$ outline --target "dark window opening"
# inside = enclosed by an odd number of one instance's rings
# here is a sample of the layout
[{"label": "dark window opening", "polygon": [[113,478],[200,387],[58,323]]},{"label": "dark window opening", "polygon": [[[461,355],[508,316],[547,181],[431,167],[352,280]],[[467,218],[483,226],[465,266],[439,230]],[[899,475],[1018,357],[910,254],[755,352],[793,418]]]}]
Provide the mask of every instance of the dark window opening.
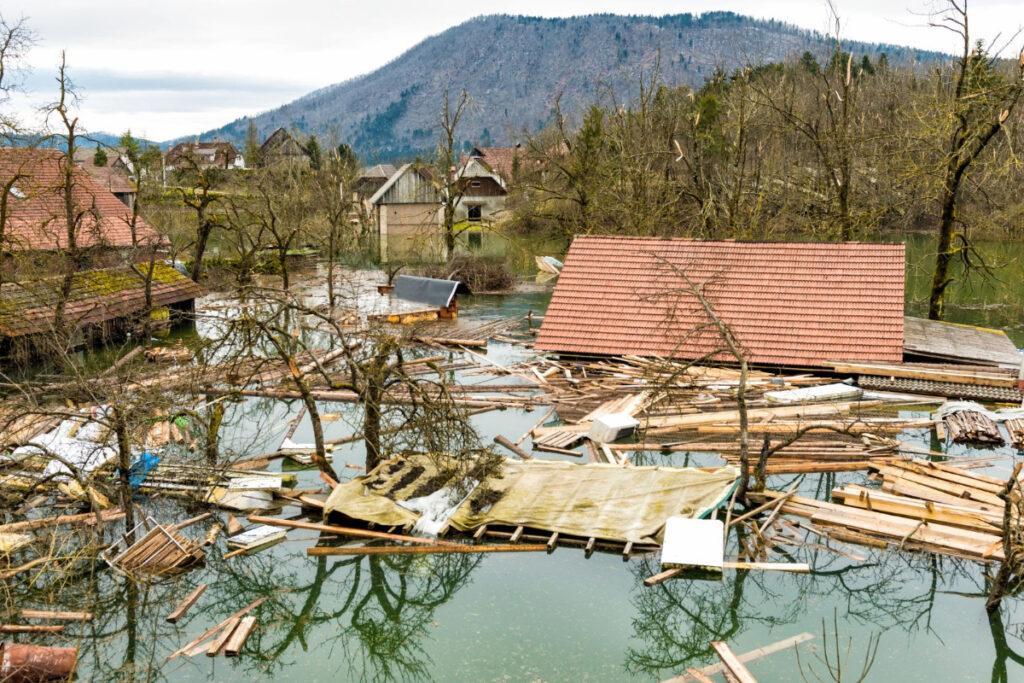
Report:
[{"label": "dark window opening", "polygon": [[482,209],[481,205],[472,205],[468,207],[468,212],[467,219],[471,222],[479,222],[482,217]]},{"label": "dark window opening", "polygon": [[467,233],[467,244],[470,250],[479,250],[482,246],[482,233],[476,230]]}]

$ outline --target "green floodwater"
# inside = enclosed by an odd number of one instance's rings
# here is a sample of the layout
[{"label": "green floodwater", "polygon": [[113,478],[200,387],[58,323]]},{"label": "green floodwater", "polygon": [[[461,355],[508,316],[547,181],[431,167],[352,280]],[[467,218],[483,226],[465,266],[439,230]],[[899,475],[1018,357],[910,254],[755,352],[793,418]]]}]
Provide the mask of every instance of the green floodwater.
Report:
[{"label": "green floodwater", "polygon": [[[878,635],[881,643],[868,681],[1024,681],[1024,600],[1010,598],[992,621],[984,613],[984,571],[981,565],[918,554],[876,551],[855,546],[834,546],[858,559],[805,547],[775,554],[772,560],[810,563],[811,574],[726,571],[721,580],[677,579],[646,589],[641,580],[660,570],[656,556],[630,558],[561,547],[552,553],[307,558],[305,550],[316,543],[316,532],[295,531],[282,543],[253,554],[222,560],[223,541],[211,548],[206,565],[172,580],[139,586],[98,564],[79,575],[31,586],[4,584],[5,607],[86,610],[96,613],[95,621],[70,625],[63,635],[14,636],[25,642],[80,646],[79,676],[83,680],[244,681],[430,680],[597,681],[662,680],[716,661],[708,642],[725,639],[737,654],[809,631],[816,638],[800,648],[800,661],[821,674],[822,621],[831,639],[836,616],[841,649],[850,648],[846,680],[856,680],[870,636]],[[225,419],[225,446],[243,454],[275,450],[299,404],[250,398],[230,407]],[[1021,246],[991,246],[993,256],[1005,256],[1013,278],[985,285],[984,307],[951,306],[951,320],[1006,326],[1021,345]],[[164,661],[168,654],[260,596],[268,600],[254,612],[260,624],[237,659],[198,657]],[[544,311],[551,285],[541,285],[522,294],[464,299],[460,314],[467,320]],[[515,439],[537,420],[539,411],[507,410],[473,417],[485,443],[499,433]],[[760,681],[803,681],[793,649],[749,664]],[[842,482],[863,480],[863,473],[803,476],[800,491],[822,497]],[[323,404],[322,411],[342,414],[342,420],[325,424],[328,438],[346,436],[359,428],[353,405]],[[195,607],[175,626],[164,621],[174,604],[201,582],[211,585]],[[950,455],[1007,455],[986,473],[1003,477],[1022,454],[1005,449],[979,451],[951,446]],[[639,455],[637,462],[683,465],[718,465],[715,455]],[[146,512],[166,523],[192,515],[172,500],[140,501]],[[335,450],[335,468],[347,478],[358,473],[340,464],[363,462],[360,443]],[[491,342],[487,355],[501,363],[513,362],[522,353],[515,347]],[[924,430],[902,433],[901,439],[935,449],[946,449]],[[315,470],[300,470],[298,489],[320,486]],[[923,261],[927,246],[922,240],[908,244],[912,263]],[[914,267],[908,271],[908,296],[915,297],[922,281]],[[298,442],[312,441],[307,420],[293,438]],[[770,487],[790,487],[794,477],[771,477]],[[188,530],[193,537],[206,531],[204,523]],[[927,415],[925,406],[907,415]]]}]

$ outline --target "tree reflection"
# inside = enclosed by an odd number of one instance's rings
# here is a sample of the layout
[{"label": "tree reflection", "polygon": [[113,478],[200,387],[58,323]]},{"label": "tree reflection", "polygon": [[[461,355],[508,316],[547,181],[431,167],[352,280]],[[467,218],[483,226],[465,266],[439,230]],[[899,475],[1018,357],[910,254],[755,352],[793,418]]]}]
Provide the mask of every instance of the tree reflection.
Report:
[{"label": "tree reflection", "polygon": [[297,643],[302,651],[340,646],[353,678],[379,680],[427,679],[431,659],[423,644],[436,610],[451,599],[466,584],[482,557],[464,554],[371,556],[334,560],[323,556],[303,562],[291,556],[286,566],[301,568],[300,572],[281,571],[283,564],[269,553],[247,557],[244,566],[224,563],[217,585],[211,587],[210,609],[229,614],[228,603],[238,606],[261,596],[269,599],[259,607],[259,629],[252,633],[245,649],[249,666],[267,676],[288,665],[288,655]]},{"label": "tree reflection", "polygon": [[[634,623],[636,639],[643,644],[627,649],[625,666],[629,673],[660,677],[716,661],[709,644],[714,640],[731,640],[754,627],[773,629],[790,624],[807,624],[817,618],[820,605],[839,604],[839,617],[883,632],[890,630],[932,632],[932,615],[938,593],[967,587],[979,596],[979,610],[984,602],[976,564],[946,557],[857,548],[856,552],[869,556],[865,562],[848,559],[821,547],[799,546],[778,561],[805,562],[816,569],[810,574],[726,570],[723,580],[711,581],[677,578],[649,588],[642,585],[643,579],[661,570],[655,556],[633,564],[637,585],[634,601],[637,613]],[[1005,676],[1005,658],[1021,661],[1006,645],[1000,622],[999,636],[996,640],[997,668]]]}]

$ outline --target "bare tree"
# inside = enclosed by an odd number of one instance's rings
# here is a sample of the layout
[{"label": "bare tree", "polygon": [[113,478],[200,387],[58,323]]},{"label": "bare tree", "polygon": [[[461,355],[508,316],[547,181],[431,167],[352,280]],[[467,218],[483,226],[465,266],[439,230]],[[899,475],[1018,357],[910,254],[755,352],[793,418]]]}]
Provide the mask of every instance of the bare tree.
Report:
[{"label": "bare tree", "polygon": [[982,42],[972,43],[968,20],[967,0],[949,0],[947,8],[938,15],[932,25],[951,31],[960,39],[961,51],[949,74],[940,74],[938,88],[940,95],[940,117],[935,128],[946,140],[942,148],[941,178],[938,190],[939,219],[937,252],[929,296],[929,319],[942,319],[945,314],[945,293],[954,280],[950,273],[950,265],[959,257],[968,268],[976,265],[977,257],[964,230],[957,229],[961,222],[959,211],[962,199],[961,190],[969,173],[1001,131],[1024,93],[1024,48],[1018,53],[1012,76],[1001,75],[996,58]]}]

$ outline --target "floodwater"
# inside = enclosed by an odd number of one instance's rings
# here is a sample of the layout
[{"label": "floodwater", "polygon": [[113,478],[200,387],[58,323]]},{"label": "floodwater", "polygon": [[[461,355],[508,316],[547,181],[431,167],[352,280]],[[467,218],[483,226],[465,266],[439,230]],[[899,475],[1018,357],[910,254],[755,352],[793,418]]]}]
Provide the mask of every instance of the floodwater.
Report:
[{"label": "floodwater", "polygon": [[[857,680],[871,637],[880,641],[868,681],[1024,681],[1024,612],[1019,599],[1005,600],[1001,614],[990,620],[984,611],[985,571],[980,565],[911,553],[881,552],[856,546],[834,546],[857,559],[818,549],[795,549],[772,560],[809,562],[811,574],[726,571],[721,580],[677,579],[646,589],[641,580],[660,570],[656,557],[595,553],[588,559],[581,550],[560,547],[552,553],[508,553],[489,555],[426,555],[308,558],[304,550],[316,543],[316,532],[290,531],[289,540],[256,553],[222,560],[223,542],[212,547],[205,566],[171,580],[140,586],[100,566],[54,584],[4,586],[5,606],[93,611],[97,618],[58,635],[18,636],[24,642],[80,646],[79,676],[84,680],[250,681],[429,680],[597,681],[662,680],[716,661],[708,642],[725,639],[737,654],[810,631],[816,637],[795,653],[792,648],[749,664],[760,681],[795,681],[829,679],[822,661],[822,632],[838,642],[846,660],[845,680]],[[275,450],[300,404],[250,398],[231,406],[225,418],[225,446],[243,454]],[[263,596],[268,600],[254,612],[259,624],[239,658],[195,656],[164,661],[169,654],[242,607]],[[467,320],[544,311],[551,285],[518,294],[462,300],[460,315]],[[951,306],[951,319],[966,322],[1012,321],[1016,343],[1021,344],[1020,277],[1010,297],[994,285],[983,309]],[[515,439],[537,420],[538,411],[508,410],[473,417],[485,444],[499,433]],[[861,473],[803,476],[800,491],[820,497],[845,481],[864,481]],[[341,420],[324,424],[329,439],[359,430],[352,405],[323,404],[323,413],[339,413]],[[174,604],[201,582],[211,587],[176,626],[164,622]],[[141,503],[148,514],[167,523],[193,514],[167,500]],[[718,464],[714,455],[648,454],[647,461],[697,465]],[[347,478],[358,474],[341,464],[363,462],[361,443],[335,450],[335,468]],[[492,342],[487,356],[501,363],[513,362],[521,353],[516,347]],[[998,448],[984,453],[1008,456],[986,473],[1003,476],[1021,454]],[[924,431],[909,431],[901,439],[932,448],[945,448]],[[320,486],[315,470],[300,470],[298,489]],[[310,425],[305,421],[292,440],[311,442]],[[771,477],[770,487],[789,487],[795,477]],[[911,274],[907,291],[916,297],[917,275]],[[952,453],[979,455],[978,451],[955,446]],[[909,253],[921,254],[926,247],[914,244]],[[205,524],[186,531],[201,535]]]}]

